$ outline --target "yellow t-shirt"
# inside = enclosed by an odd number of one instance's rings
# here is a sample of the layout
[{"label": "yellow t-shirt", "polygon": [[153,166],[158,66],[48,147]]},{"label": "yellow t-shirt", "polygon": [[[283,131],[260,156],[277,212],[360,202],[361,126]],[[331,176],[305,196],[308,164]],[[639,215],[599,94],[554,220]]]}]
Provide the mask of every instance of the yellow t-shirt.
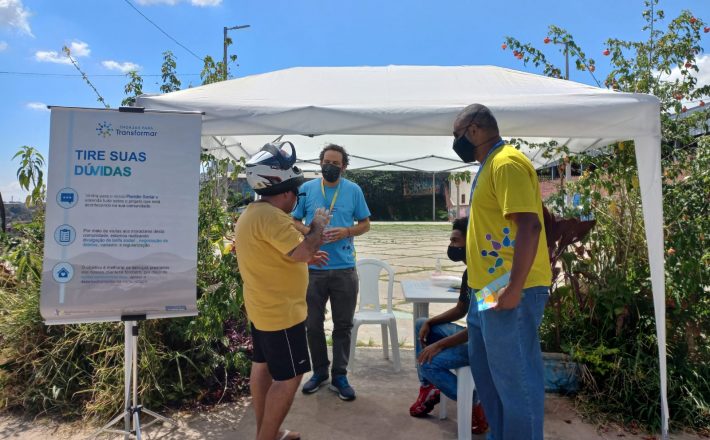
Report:
[{"label": "yellow t-shirt", "polygon": [[243,291],[247,314],[249,319],[257,329],[264,331],[275,331],[289,328],[305,320],[307,315],[306,294],[308,283],[308,269],[306,263],[293,261],[287,254],[301,243],[305,237],[293,226],[291,216],[267,202],[255,202],[250,204],[238,220],[235,227],[235,246],[238,264],[244,283]]},{"label": "yellow t-shirt", "polygon": [[[471,202],[470,218],[467,235],[467,251],[468,285],[474,289],[481,289],[492,281],[511,270],[517,226],[507,215],[515,213],[537,213],[540,223],[544,225],[541,197],[537,175],[530,161],[520,152],[510,145],[504,145],[491,153],[480,172]],[[551,282],[551,272],[545,234],[543,230],[540,235],[535,259],[523,287],[549,286]]]}]

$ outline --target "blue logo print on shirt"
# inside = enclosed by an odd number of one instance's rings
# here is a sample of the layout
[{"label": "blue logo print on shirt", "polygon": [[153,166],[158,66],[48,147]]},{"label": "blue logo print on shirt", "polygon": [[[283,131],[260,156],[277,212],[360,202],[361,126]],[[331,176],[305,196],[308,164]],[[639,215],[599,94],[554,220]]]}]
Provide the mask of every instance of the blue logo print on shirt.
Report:
[{"label": "blue logo print on shirt", "polygon": [[510,230],[507,226],[502,231],[505,237],[500,241],[495,241],[490,233],[486,235],[486,239],[491,243],[492,249],[490,250],[482,250],[480,254],[484,257],[492,257],[495,259],[492,266],[488,267],[488,272],[492,274],[502,265],[504,261],[502,257],[500,257],[498,251],[503,248],[513,248],[516,241],[509,238]]}]

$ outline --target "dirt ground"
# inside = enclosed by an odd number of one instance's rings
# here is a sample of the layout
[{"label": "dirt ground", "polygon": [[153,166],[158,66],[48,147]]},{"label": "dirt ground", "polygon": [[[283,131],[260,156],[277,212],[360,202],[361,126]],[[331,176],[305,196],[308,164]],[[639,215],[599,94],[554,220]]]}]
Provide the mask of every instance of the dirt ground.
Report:
[{"label": "dirt ground", "polygon": [[[428,418],[418,419],[409,416],[408,408],[416,397],[418,389],[413,350],[401,349],[402,371],[395,374],[390,361],[384,359],[381,349],[362,347],[357,349],[358,368],[349,376],[358,396],[354,402],[344,402],[325,387],[312,396],[298,392],[284,427],[301,432],[303,440],[367,440],[429,439],[452,440],[456,438],[456,402],[448,402],[449,419],[438,420],[438,407]],[[223,404],[206,411],[188,411],[165,412],[158,408],[152,408],[174,419],[180,428],[174,429],[168,426],[155,425],[144,432],[144,439],[155,440],[240,440],[254,439],[255,425],[250,399],[246,398],[236,403]],[[608,423],[594,423],[586,419],[575,406],[571,398],[548,394],[545,403],[545,440],[597,440],[601,439],[648,440],[660,438],[654,435],[630,433]],[[71,440],[86,439],[97,428],[80,424],[57,423],[45,419],[28,420],[5,414],[0,417],[0,439],[44,440],[48,439]],[[697,435],[673,433],[671,440],[702,440]],[[101,439],[122,439],[121,435],[102,435]],[[477,440],[483,440],[484,436],[473,436]]]},{"label": "dirt ground", "polygon": [[[404,279],[425,279],[433,271],[438,259],[445,274],[460,275],[464,268],[462,264],[450,262],[445,256],[451,225],[375,224],[370,233],[356,239],[358,258],[377,258],[388,262],[395,270],[394,309],[397,317],[402,359],[402,371],[394,374],[391,364],[383,358],[381,349],[373,348],[381,345],[381,333],[378,326],[362,326],[357,337],[360,346],[356,353],[355,370],[350,379],[359,396],[354,402],[342,402],[325,387],[315,395],[305,396],[299,392],[285,424],[287,428],[299,431],[303,439],[326,440],[373,439],[391,440],[419,438],[426,439],[456,439],[456,403],[449,402],[449,420],[439,420],[436,416],[417,420],[409,416],[408,408],[416,397],[418,387],[412,345],[412,305],[404,301],[399,282]],[[239,402],[219,405],[207,411],[193,412],[181,411],[166,413],[180,425],[178,429],[155,425],[145,432],[144,439],[208,439],[212,440],[253,439],[255,434],[254,420],[249,398]],[[545,440],[573,439],[578,440],[608,439],[645,440],[660,438],[654,435],[631,433],[607,423],[587,420],[575,406],[573,399],[547,394],[545,406]],[[0,414],[0,439],[44,440],[49,439],[79,440],[87,438],[97,428],[77,423],[60,423],[45,419],[25,419],[16,415]],[[698,440],[702,438],[692,434],[674,433],[671,440]],[[431,304],[430,314],[436,314],[452,306],[447,304]],[[120,439],[121,435],[100,437]],[[332,328],[332,323],[326,323],[326,328]],[[151,408],[162,413],[161,408]]]}]

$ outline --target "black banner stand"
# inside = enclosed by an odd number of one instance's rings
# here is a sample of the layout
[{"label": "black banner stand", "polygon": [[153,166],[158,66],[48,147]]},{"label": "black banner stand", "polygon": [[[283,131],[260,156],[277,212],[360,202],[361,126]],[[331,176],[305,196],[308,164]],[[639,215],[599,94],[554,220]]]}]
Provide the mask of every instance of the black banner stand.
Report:
[{"label": "black banner stand", "polygon": [[[138,378],[137,367],[138,347],[137,343],[139,326],[138,322],[146,319],[146,315],[125,315],[121,317],[125,327],[124,354],[124,411],[88,438],[92,439],[104,433],[124,434],[124,440],[134,439],[142,440],[142,428],[146,428],[158,422],[165,422],[177,427],[177,423],[138,404]],[[147,414],[154,419],[141,427],[141,414]],[[124,420],[124,430],[111,428],[122,419]]]}]

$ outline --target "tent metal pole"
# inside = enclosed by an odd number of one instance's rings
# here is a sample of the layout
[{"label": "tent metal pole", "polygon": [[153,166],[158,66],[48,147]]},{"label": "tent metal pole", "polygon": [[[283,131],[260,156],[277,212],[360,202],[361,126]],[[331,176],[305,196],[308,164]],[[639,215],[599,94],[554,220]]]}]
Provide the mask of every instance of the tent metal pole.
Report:
[{"label": "tent metal pole", "polygon": [[432,221],[436,221],[435,212],[435,180],[436,172],[433,172],[432,175]]}]

